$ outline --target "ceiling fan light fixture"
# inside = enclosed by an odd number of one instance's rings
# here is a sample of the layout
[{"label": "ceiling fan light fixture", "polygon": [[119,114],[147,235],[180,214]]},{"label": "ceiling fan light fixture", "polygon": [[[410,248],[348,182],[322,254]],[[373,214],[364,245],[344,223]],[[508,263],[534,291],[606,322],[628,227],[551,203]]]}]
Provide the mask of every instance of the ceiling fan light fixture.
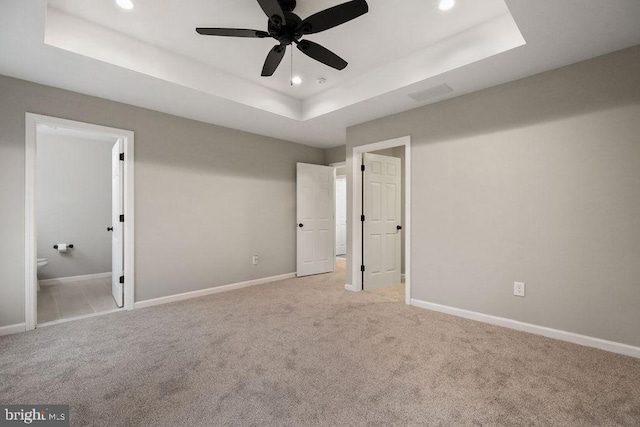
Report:
[{"label": "ceiling fan light fixture", "polygon": [[134,8],[134,4],[133,4],[132,0],[116,0],[117,5],[121,8],[126,10],[130,10]]},{"label": "ceiling fan light fixture", "polygon": [[439,9],[443,11],[447,11],[451,9],[455,4],[455,0],[440,0],[439,7]]},{"label": "ceiling fan light fixture", "polygon": [[[346,23],[367,13],[369,9],[366,0],[353,0],[319,11],[303,20],[293,12],[296,5],[296,0],[256,0],[268,18],[267,31],[236,28],[211,28],[197,27],[196,32],[201,35],[216,36],[258,38],[265,38],[269,37],[274,39],[279,43],[271,49],[264,63],[261,76],[266,77],[272,76],[282,60],[288,46],[294,45],[299,50],[310,58],[337,70],[343,70],[348,64],[345,60],[321,45],[307,39],[301,40],[302,36],[319,33]],[[291,84],[298,84],[292,79]]]}]

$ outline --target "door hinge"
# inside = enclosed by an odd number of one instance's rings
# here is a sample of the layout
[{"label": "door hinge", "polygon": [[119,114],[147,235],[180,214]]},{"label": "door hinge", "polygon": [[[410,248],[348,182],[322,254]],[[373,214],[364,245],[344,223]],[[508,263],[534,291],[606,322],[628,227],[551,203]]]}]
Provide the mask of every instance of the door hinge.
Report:
[{"label": "door hinge", "polygon": [[365,220],[365,215],[361,215],[361,221],[364,222]]},{"label": "door hinge", "polygon": [[365,270],[365,266],[363,265],[361,265],[361,272],[364,272]]},{"label": "door hinge", "polygon": [[119,222],[124,222],[124,216],[123,214],[119,216]]},{"label": "door hinge", "polygon": [[119,159],[120,161],[124,161],[125,157],[124,158],[124,153],[120,153],[119,155]]},{"label": "door hinge", "polygon": [[124,284],[124,275],[122,275],[121,277],[120,275],[119,282],[120,284]]},{"label": "door hinge", "polygon": [[361,165],[361,171],[364,172],[365,170],[365,165]]}]

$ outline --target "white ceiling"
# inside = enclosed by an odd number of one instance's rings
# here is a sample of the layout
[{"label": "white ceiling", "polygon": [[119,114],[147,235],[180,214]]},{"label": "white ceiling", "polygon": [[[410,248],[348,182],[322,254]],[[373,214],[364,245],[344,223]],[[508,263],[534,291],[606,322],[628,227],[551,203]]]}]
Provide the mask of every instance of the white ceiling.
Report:
[{"label": "white ceiling", "polygon": [[[48,8],[46,0],[1,0],[0,5],[0,74],[16,77],[199,120],[320,147],[330,147],[345,144],[345,127],[548,70],[640,43],[640,0],[460,0],[448,14],[437,9],[437,0],[369,0],[370,13],[339,27],[308,37],[336,52],[350,63],[341,73],[305,57],[294,48],[294,72],[304,78],[303,86],[289,86],[289,55],[271,79],[258,76],[273,39],[240,39],[198,36],[193,27],[212,26],[266,29],[266,18],[255,0],[133,0],[136,6],[132,11],[120,10],[112,0],[50,0]],[[454,92],[419,104],[406,95],[446,83]],[[341,0],[299,0],[295,11],[303,18],[319,10],[338,4]],[[328,78],[325,86],[315,84],[317,76]]]},{"label": "white ceiling", "polygon": [[[267,29],[267,18],[256,0],[135,0],[135,9],[125,12],[112,1],[60,0],[49,0],[49,7],[80,18],[196,61],[254,83],[262,85],[298,99],[303,99],[353,78],[369,70],[376,68],[508,12],[503,0],[459,0],[459,6],[446,13],[438,10],[437,1],[413,0],[402,0],[399,8],[397,2],[371,0],[370,12],[355,20],[327,31],[306,37],[327,47],[351,63],[345,70],[339,71],[320,64],[294,49],[294,73],[303,77],[306,84],[293,87],[289,84],[290,76],[290,47],[276,75],[270,78],[261,77],[260,73],[267,54],[277,42],[271,38],[253,39],[201,36],[195,32],[195,27],[221,27]],[[294,11],[303,19],[316,12],[341,3],[347,0],[300,0]],[[323,87],[314,83],[318,77],[325,77],[328,81]]]},{"label": "white ceiling", "polygon": [[[460,0],[459,6],[445,14],[438,9],[436,0],[406,0],[399,13],[392,2],[381,2],[369,13],[343,25],[309,37],[324,45],[345,50],[353,65],[339,72],[296,52],[293,71],[302,76],[305,83],[299,86],[290,86],[291,61],[285,61],[273,77],[260,77],[260,71],[266,54],[274,44],[273,40],[200,36],[194,30],[202,22],[201,12],[213,3],[207,0],[192,0],[201,5],[186,12],[180,8],[186,4],[177,0],[156,1],[151,8],[146,2],[154,0],[136,0],[136,8],[130,11],[119,9],[113,0],[89,3],[81,0],[50,0],[46,19],[45,44],[118,66],[251,107],[299,121],[306,121],[521,45],[524,41],[502,0],[486,0],[482,3]],[[247,21],[246,16],[259,17],[259,28],[266,28],[264,15],[256,0],[247,0],[230,8],[237,17],[230,20],[225,13],[223,18],[234,22]],[[389,26],[388,16],[406,23],[408,31],[389,31],[397,26]],[[317,77],[326,77],[325,85],[316,85]],[[337,0],[324,0],[327,7],[335,5]],[[217,9],[225,2],[216,2]]]}]

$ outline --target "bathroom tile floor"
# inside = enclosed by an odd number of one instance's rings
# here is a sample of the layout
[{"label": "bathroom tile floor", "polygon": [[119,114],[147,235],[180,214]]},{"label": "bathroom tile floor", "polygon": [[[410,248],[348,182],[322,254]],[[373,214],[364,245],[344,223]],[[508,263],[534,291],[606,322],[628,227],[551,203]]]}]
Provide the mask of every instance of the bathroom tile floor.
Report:
[{"label": "bathroom tile floor", "polygon": [[111,278],[101,278],[54,285],[42,285],[37,297],[37,323],[39,324],[111,310],[118,308],[111,294]]}]

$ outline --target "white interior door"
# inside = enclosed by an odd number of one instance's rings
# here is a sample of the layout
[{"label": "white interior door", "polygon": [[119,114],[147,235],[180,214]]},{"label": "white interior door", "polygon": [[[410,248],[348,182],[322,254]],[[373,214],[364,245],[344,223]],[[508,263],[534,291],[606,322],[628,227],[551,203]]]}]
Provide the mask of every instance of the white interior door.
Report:
[{"label": "white interior door", "polygon": [[124,284],[119,282],[124,273],[124,257],[123,242],[124,232],[123,222],[120,222],[120,217],[123,213],[123,161],[120,160],[120,155],[123,151],[123,142],[120,138],[114,145],[112,152],[112,295],[118,307],[123,307],[124,297]]},{"label": "white interior door", "polygon": [[364,289],[369,290],[401,283],[401,160],[397,158],[365,153],[363,160],[365,166],[363,183],[365,220],[364,225]]},{"label": "white interior door", "polygon": [[300,163],[297,164],[297,277],[334,271],[335,267],[335,224],[334,211],[335,169],[331,167]]},{"label": "white interior door", "polygon": [[336,178],[336,249],[335,251],[336,255],[342,255],[346,254],[347,220],[346,201],[346,177]]}]

